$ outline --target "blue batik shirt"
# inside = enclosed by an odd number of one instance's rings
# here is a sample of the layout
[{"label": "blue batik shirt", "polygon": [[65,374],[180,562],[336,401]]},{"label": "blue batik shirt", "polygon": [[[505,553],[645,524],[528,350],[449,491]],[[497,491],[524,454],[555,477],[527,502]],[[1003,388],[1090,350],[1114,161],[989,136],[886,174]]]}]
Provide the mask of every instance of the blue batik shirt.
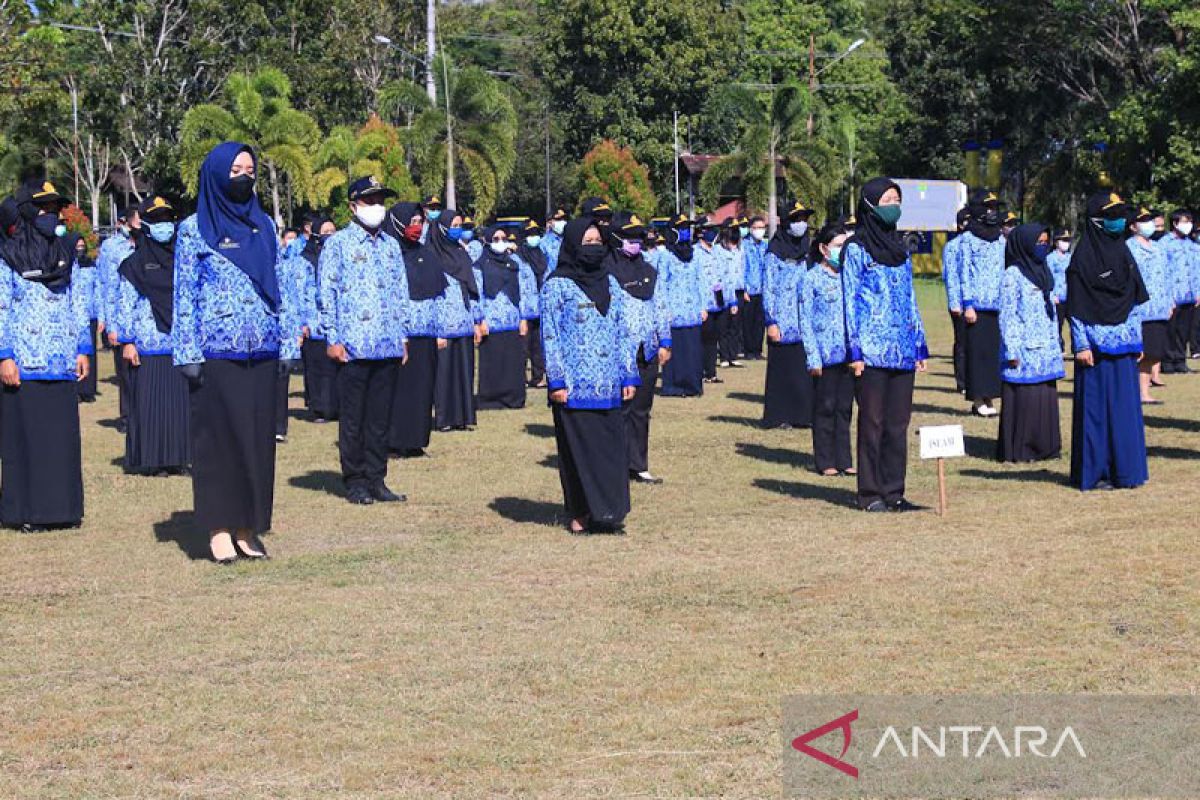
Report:
[{"label": "blue batik shirt", "polygon": [[[1052,303],[1047,309],[1046,298],[1038,288],[1023,275],[1018,267],[1010,266],[1005,271],[1001,292],[1001,305],[999,316],[1001,339],[1001,375],[1004,382],[1020,384],[1041,383],[1062,378],[1064,374],[1058,331],[1057,310]],[[1009,362],[1018,361],[1015,367]]]},{"label": "blue batik shirt", "polygon": [[655,290],[651,297],[645,300],[634,297],[622,288],[628,339],[636,351],[640,347],[646,361],[656,359],[658,348],[672,348],[670,313],[664,298],[663,285],[661,275],[655,285]]},{"label": "blue batik shirt", "polygon": [[[715,245],[710,249],[698,244],[694,249],[693,264],[697,265],[700,271],[705,300],[705,310],[710,313],[718,312],[736,303],[734,292],[729,280],[728,263],[720,246]],[[716,295],[718,291],[722,294],[722,303],[718,305]]]},{"label": "blue batik shirt", "polygon": [[539,248],[546,254],[547,262],[547,278],[556,269],[562,242],[562,236],[548,229],[539,244]]},{"label": "blue batik shirt", "polygon": [[625,306],[628,296],[610,275],[611,300],[607,315],[601,315],[595,305],[573,281],[565,278],[546,280],[542,290],[542,334],[549,391],[568,390],[566,407],[572,409],[619,409],[622,405],[622,388],[641,385],[636,362],[636,343],[630,339]]},{"label": "blue batik shirt", "polygon": [[1066,271],[1070,263],[1071,255],[1055,249],[1046,258],[1046,263],[1052,273],[1054,280],[1053,293],[1057,303],[1061,304],[1067,301],[1067,292]]},{"label": "blue batik shirt", "polygon": [[808,369],[812,370],[845,363],[849,360],[846,344],[843,286],[841,272],[834,272],[822,265],[816,265],[803,273],[800,283],[800,301],[798,314]]},{"label": "blue batik shirt", "polygon": [[942,251],[943,280],[947,297],[947,309],[954,312],[962,312],[962,251],[964,238],[961,234],[947,242]]},{"label": "blue batik shirt", "polygon": [[842,274],[846,311],[847,340],[850,361],[863,361],[868,367],[902,370],[914,370],[917,362],[929,358],[925,332],[914,292],[911,257],[895,267],[877,263],[862,246],[852,241],[844,249]]},{"label": "blue batik shirt", "polygon": [[475,326],[483,321],[482,307],[478,300],[472,299],[465,304],[464,297],[467,293],[461,282],[447,274],[446,279],[448,285],[441,295],[435,298],[437,313],[439,338],[456,339],[474,335]]},{"label": "blue batik shirt", "polygon": [[344,345],[350,360],[379,360],[403,357],[408,328],[410,299],[406,272],[398,242],[392,237],[380,231],[373,234],[354,222],[331,236],[323,245],[318,262],[318,310],[321,328],[330,346]]},{"label": "blue batik shirt", "polygon": [[803,341],[800,325],[800,303],[801,281],[809,263],[803,259],[798,260],[782,259],[774,253],[768,251],[767,255],[763,291],[764,320],[767,327],[778,326],[780,336],[778,344],[794,344]]},{"label": "blue batik shirt", "polygon": [[1128,248],[1134,257],[1149,295],[1148,301],[1135,307],[1134,311],[1143,322],[1166,321],[1170,319],[1175,307],[1175,290],[1165,254],[1155,241],[1141,242],[1135,237],[1130,237],[1126,242]]},{"label": "blue batik shirt", "polygon": [[664,247],[656,265],[659,273],[660,291],[665,291],[665,299],[671,319],[671,328],[686,328],[697,327],[702,324],[702,312],[707,311],[708,297],[704,288],[700,265],[695,254],[692,261],[685,263]]},{"label": "blue batik shirt", "polygon": [[1200,282],[1197,278],[1197,273],[1200,268],[1200,264],[1194,263],[1200,260],[1200,246],[1188,238],[1179,236],[1172,232],[1162,238],[1158,243],[1166,259],[1168,272],[1171,277],[1176,305],[1183,305],[1195,303]]},{"label": "blue batik shirt", "polygon": [[1000,302],[1000,286],[1003,279],[1005,266],[1004,253],[1006,244],[1003,236],[991,243],[968,232],[959,237],[965,242],[961,246],[961,293],[963,310],[972,309],[979,311],[998,311]]},{"label": "blue batik shirt", "polygon": [[768,242],[747,238],[742,244],[744,275],[743,279],[745,291],[752,296],[759,296],[763,294],[764,275]]},{"label": "blue batik shirt", "polygon": [[149,300],[138,292],[132,283],[118,273],[119,283],[116,306],[114,314],[114,329],[118,334],[119,344],[133,344],[141,355],[151,356],[170,355],[174,352],[174,343],[171,334],[162,332],[157,327]]},{"label": "blue batik shirt", "polygon": [[101,288],[97,302],[99,315],[98,319],[108,327],[113,327],[117,294],[120,286],[119,265],[134,251],[134,243],[129,237],[118,234],[106,239],[100,246],[96,264],[98,282]]},{"label": "blue batik shirt", "polygon": [[91,335],[87,293],[76,285],[81,270],[77,263],[72,268],[71,283],[53,290],[42,283],[23,279],[0,257],[0,360],[14,359],[22,381],[76,381],[76,356],[94,354],[94,347]]},{"label": "blue batik shirt", "polygon": [[531,268],[524,262],[509,256],[508,258],[517,265],[519,304],[514,304],[505,292],[498,292],[496,297],[488,298],[483,289],[483,276],[480,261],[473,267],[474,277],[481,294],[480,302],[484,319],[488,325],[489,332],[502,332],[518,330],[520,321],[536,318],[536,311],[538,306],[536,280]]},{"label": "blue batik shirt", "polygon": [[296,318],[300,325],[309,329],[309,337],[321,341],[322,337],[318,333],[320,327],[317,306],[316,268],[302,255],[296,255],[283,260],[279,268],[280,291],[287,294],[289,298],[294,298]]}]

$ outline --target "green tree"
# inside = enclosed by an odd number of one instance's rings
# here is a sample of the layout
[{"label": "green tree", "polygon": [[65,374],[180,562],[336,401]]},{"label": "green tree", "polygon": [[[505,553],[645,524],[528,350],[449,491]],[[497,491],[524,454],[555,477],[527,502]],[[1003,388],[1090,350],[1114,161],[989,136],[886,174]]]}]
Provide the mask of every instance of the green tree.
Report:
[{"label": "green tree", "polygon": [[180,173],[189,193],[194,195],[198,188],[200,164],[211,149],[222,141],[234,140],[243,142],[254,149],[266,174],[266,184],[271,194],[272,209],[277,225],[283,225],[280,194],[285,178],[300,197],[317,202],[313,177],[313,157],[320,140],[320,131],[315,121],[307,114],[292,107],[290,82],[283,73],[273,67],[263,67],[251,75],[235,73],[226,80],[224,95],[227,106],[204,104],[190,108],[184,116],[181,133]]},{"label": "green tree", "polygon": [[615,207],[631,211],[647,218],[651,217],[657,209],[657,201],[652,188],[647,168],[638,162],[629,148],[621,147],[610,140],[604,140],[585,156],[580,169],[581,199],[592,196],[602,197]]},{"label": "green tree", "polygon": [[345,200],[345,191],[352,180],[371,174],[401,197],[413,198],[417,193],[405,161],[405,151],[398,131],[392,126],[373,115],[358,131],[343,125],[331,130],[319,148],[315,159],[314,194],[323,205],[329,205],[339,217],[345,214],[341,200]]}]

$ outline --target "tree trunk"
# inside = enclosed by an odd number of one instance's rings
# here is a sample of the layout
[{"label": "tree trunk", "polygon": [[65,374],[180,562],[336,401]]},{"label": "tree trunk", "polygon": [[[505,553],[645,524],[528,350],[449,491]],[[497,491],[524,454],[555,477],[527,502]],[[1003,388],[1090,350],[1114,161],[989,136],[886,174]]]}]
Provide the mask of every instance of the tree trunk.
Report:
[{"label": "tree trunk", "polygon": [[770,137],[768,184],[768,222],[769,234],[773,237],[778,227],[778,218],[777,214],[778,208],[776,169],[777,162],[776,151],[776,132],[773,126]]},{"label": "tree trunk", "polygon": [[277,172],[276,167],[273,162],[267,160],[267,166],[271,184],[273,211],[274,220],[277,227],[282,231],[283,222],[280,213],[280,202]]},{"label": "tree trunk", "polygon": [[446,158],[446,173],[445,208],[457,208],[454,148],[452,126],[448,126],[447,131]]}]

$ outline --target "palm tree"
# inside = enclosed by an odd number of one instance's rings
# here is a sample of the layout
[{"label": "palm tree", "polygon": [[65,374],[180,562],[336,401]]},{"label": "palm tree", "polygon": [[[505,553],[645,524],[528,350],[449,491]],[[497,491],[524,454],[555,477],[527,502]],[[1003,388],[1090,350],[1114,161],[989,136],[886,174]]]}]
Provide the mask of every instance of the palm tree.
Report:
[{"label": "palm tree", "polygon": [[819,135],[810,135],[808,129],[809,111],[819,112],[809,89],[797,83],[790,83],[774,89],[766,99],[756,105],[762,111],[756,118],[748,120],[735,151],[713,162],[700,181],[701,201],[710,207],[716,206],[720,190],[731,179],[741,177],[748,204],[752,207],[766,207],[770,225],[772,233],[777,225],[778,201],[778,177],[782,178],[789,192],[814,207],[822,206],[841,185],[841,166],[833,147]]},{"label": "palm tree", "polygon": [[318,171],[313,177],[314,194],[322,205],[328,202],[336,189],[347,187],[353,179],[366,175],[376,176],[379,181],[403,197],[413,197],[417,192],[410,175],[405,158],[405,151],[399,132],[391,125],[374,115],[357,131],[348,126],[336,126],[329,133],[319,147],[314,166]]},{"label": "palm tree", "polygon": [[401,81],[386,87],[381,92],[381,107],[395,114],[405,114],[412,120],[405,136],[424,191],[434,193],[444,191],[447,205],[457,206],[458,175],[465,175],[477,217],[483,218],[493,211],[501,190],[515,168],[516,114],[502,84],[478,67],[454,68],[446,57],[440,55],[435,61],[438,104],[434,105]]},{"label": "palm tree", "polygon": [[266,173],[276,223],[282,226],[283,220],[280,210],[280,193],[282,178],[286,178],[295,193],[314,201],[313,156],[320,140],[320,129],[309,115],[292,107],[290,99],[291,84],[282,71],[272,67],[263,67],[251,75],[236,73],[229,76],[223,89],[227,107],[214,104],[198,104],[185,113],[181,131],[181,176],[191,195],[198,190],[199,167],[207,153],[218,143],[229,140],[241,141],[253,147]]}]

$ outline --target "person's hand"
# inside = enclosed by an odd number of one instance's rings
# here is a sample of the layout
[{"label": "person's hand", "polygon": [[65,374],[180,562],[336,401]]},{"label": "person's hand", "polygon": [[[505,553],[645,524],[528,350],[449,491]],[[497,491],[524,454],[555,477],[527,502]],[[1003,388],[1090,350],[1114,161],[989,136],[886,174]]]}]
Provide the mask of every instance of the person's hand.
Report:
[{"label": "person's hand", "polygon": [[20,372],[15,360],[10,358],[0,361],[0,380],[5,386],[14,387],[20,386]]},{"label": "person's hand", "polygon": [[184,365],[179,368],[180,373],[187,379],[191,388],[197,389],[204,385],[204,377],[201,363]]},{"label": "person's hand", "polygon": [[77,382],[81,382],[87,378],[90,371],[90,361],[88,355],[77,355],[76,360],[76,367],[75,369]]},{"label": "person's hand", "polygon": [[114,348],[118,346],[118,337],[116,332],[109,330],[107,333],[107,339],[109,346]]},{"label": "person's hand", "polygon": [[[863,375],[865,368],[865,361],[855,361],[851,362],[850,366],[855,377],[858,378]],[[925,362],[917,362],[922,364]]]},{"label": "person's hand", "polygon": [[626,386],[622,388],[622,400],[625,402],[631,401],[636,396],[637,387],[633,386]]},{"label": "person's hand", "polygon": [[436,338],[436,346],[438,350],[442,350],[448,348],[448,340],[444,338]]},{"label": "person's hand", "polygon": [[736,316],[738,313],[739,309],[740,308],[736,305],[730,307],[731,316]]},{"label": "person's hand", "polygon": [[482,341],[484,334],[482,331],[482,325],[474,325],[474,341],[475,345],[479,345]]},{"label": "person's hand", "polygon": [[960,309],[950,308],[950,314],[954,317],[958,317],[962,315],[962,310]]},{"label": "person's hand", "polygon": [[1010,369],[1014,369],[1018,368],[1020,363],[1019,359],[1011,359],[1007,361],[1007,365]]},{"label": "person's hand", "polygon": [[817,367],[809,369],[809,375],[815,378],[821,377],[823,371],[821,367]]},{"label": "person's hand", "polygon": [[1139,352],[1138,356],[1137,361],[1138,364],[1143,363],[1142,362],[1144,358],[1144,352]]},{"label": "person's hand", "polygon": [[308,325],[304,325],[302,328],[301,340],[306,339],[310,337],[311,335],[310,327]]},{"label": "person's hand", "polygon": [[769,341],[777,344],[781,338],[781,333],[778,325],[771,325],[766,329],[766,334]]},{"label": "person's hand", "polygon": [[659,366],[665,366],[670,361],[672,354],[670,349],[660,347],[657,354]]},{"label": "person's hand", "polygon": [[327,356],[336,362],[341,363],[348,363],[350,359],[344,345],[337,344],[327,346]]},{"label": "person's hand", "polygon": [[1090,367],[1094,366],[1094,357],[1091,349],[1086,350],[1075,353],[1075,361],[1079,364],[1086,367]]},{"label": "person's hand", "polygon": [[707,321],[708,317],[709,316],[707,311],[702,309],[701,314],[701,318],[702,322],[703,322]]},{"label": "person's hand", "polygon": [[519,323],[518,332],[520,336],[524,336],[528,335],[528,322],[525,320],[521,320]]},{"label": "person's hand", "polygon": [[967,308],[963,313],[964,318],[967,324],[975,324],[978,318],[977,314],[974,308]]},{"label": "person's hand", "polygon": [[406,339],[402,346],[402,350],[401,365],[407,365],[409,358],[409,352],[408,343]]},{"label": "person's hand", "polygon": [[122,357],[131,366],[136,367],[140,367],[140,355],[135,345],[131,343],[129,343],[123,346]]},{"label": "person's hand", "polygon": [[926,359],[917,359],[915,366],[917,372],[922,373],[927,372],[928,366]]},{"label": "person's hand", "polygon": [[102,338],[106,327],[104,322],[97,322],[97,332]]},{"label": "person's hand", "polygon": [[751,302],[751,294],[747,291],[743,291],[742,294],[743,300],[748,303]]},{"label": "person's hand", "polygon": [[568,397],[568,391],[565,389],[559,389],[549,393],[549,398],[552,403],[561,404],[566,404]]},{"label": "person's hand", "polygon": [[490,333],[490,327],[487,321],[485,320],[479,324],[480,333],[482,337],[487,337]]}]

